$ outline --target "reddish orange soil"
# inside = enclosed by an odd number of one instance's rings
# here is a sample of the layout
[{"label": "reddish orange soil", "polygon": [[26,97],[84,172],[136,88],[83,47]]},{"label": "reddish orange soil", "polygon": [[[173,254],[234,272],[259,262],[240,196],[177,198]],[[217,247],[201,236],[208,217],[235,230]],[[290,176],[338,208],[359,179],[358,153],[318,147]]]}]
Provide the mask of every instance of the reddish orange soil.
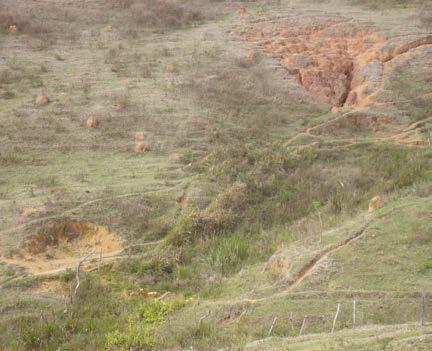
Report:
[{"label": "reddish orange soil", "polygon": [[42,274],[56,271],[68,268],[73,268],[85,257],[97,259],[100,255],[115,254],[122,251],[122,246],[120,238],[106,228],[86,221],[54,221],[46,223],[36,234],[29,237],[22,245],[15,256],[11,258],[0,258],[3,262],[25,268],[29,273],[36,274]]},{"label": "reddish orange soil", "polygon": [[362,90],[366,90],[364,74],[361,72],[364,66],[375,59],[377,50],[386,41],[383,37],[372,31],[353,29],[342,25],[347,21],[340,20],[336,21],[330,21],[312,26],[302,27],[280,28],[272,31],[265,27],[258,31],[252,30],[246,34],[247,40],[257,43],[266,52],[276,59],[293,74],[298,74],[300,83],[312,94],[336,106],[363,104],[367,94],[363,94]]}]

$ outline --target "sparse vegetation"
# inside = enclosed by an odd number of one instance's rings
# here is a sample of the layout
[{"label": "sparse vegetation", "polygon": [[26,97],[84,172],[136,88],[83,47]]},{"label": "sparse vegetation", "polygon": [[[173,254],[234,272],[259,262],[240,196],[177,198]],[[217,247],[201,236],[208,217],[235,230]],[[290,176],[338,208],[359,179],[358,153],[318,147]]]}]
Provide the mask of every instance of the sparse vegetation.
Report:
[{"label": "sparse vegetation", "polygon": [[[432,228],[430,224],[432,182],[430,54],[427,2],[395,0],[377,1],[336,0],[332,1],[117,0],[44,3],[19,0],[5,0],[0,6],[0,233],[0,348],[4,350],[216,350],[286,350],[413,350],[430,348],[430,313],[423,328],[418,327],[422,291],[427,292],[426,307],[430,310]],[[285,39],[326,31],[335,56],[358,33],[360,57],[345,78],[351,80],[354,68],[360,79],[358,92],[369,96],[358,105],[334,106],[307,91],[299,81],[301,65],[309,66],[319,80],[334,79],[330,87],[346,84],[331,67],[339,60],[323,58],[331,75],[325,75],[304,54],[313,51],[318,58],[330,57],[325,44],[303,50],[301,40],[288,46]],[[341,307],[334,334],[330,335],[337,303]],[[379,205],[367,211],[372,198],[380,199]],[[355,326],[352,312],[355,299],[357,311]],[[48,98],[43,104],[35,104],[38,96]],[[362,44],[364,28],[371,37]],[[366,79],[372,69],[375,81]],[[245,33],[257,36],[245,41]],[[363,51],[363,44],[374,46]]]},{"label": "sparse vegetation", "polygon": [[198,22],[204,20],[204,15],[200,10],[203,6],[203,4],[197,1],[159,0],[154,1],[148,0],[143,1],[133,0],[110,0],[114,8],[118,8],[127,11],[131,16],[136,25],[140,26],[157,28],[161,29],[180,28],[183,26]]}]

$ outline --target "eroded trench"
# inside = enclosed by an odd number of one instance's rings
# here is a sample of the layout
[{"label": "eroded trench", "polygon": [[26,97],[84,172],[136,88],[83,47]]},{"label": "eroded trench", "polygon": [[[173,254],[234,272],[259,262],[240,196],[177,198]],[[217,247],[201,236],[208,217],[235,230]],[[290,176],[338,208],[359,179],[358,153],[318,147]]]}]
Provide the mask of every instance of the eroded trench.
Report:
[{"label": "eroded trench", "polygon": [[372,97],[380,87],[382,81],[385,64],[398,56],[420,46],[432,44],[432,35],[407,37],[402,40],[389,40],[374,30],[357,28],[349,25],[347,20],[334,20],[318,24],[306,26],[283,26],[271,29],[265,24],[259,29],[254,27],[242,33],[245,39],[258,45],[266,53],[274,58],[292,74],[298,75],[299,82],[308,92],[325,102],[329,103],[336,107],[348,106],[357,107],[367,106],[374,103]]},{"label": "eroded trench", "polygon": [[65,221],[52,221],[44,223],[35,234],[31,235],[25,240],[12,257],[4,258],[1,259],[4,263],[24,268],[27,273],[34,274],[39,274],[52,273],[69,268],[74,268],[83,258],[88,257],[86,266],[89,268],[92,264],[97,264],[97,260],[101,257],[111,256],[120,253],[123,247],[120,237],[116,234],[110,231],[105,227],[87,221],[83,221],[63,220]]}]

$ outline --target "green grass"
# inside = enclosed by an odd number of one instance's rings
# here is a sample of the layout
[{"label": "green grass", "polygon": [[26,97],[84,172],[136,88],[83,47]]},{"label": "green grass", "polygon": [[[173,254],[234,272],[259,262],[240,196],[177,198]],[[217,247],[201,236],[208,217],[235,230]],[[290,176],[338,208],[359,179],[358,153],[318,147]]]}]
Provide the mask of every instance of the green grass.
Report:
[{"label": "green grass", "polygon": [[[367,229],[362,239],[332,255],[331,259],[334,269],[316,279],[311,279],[306,286],[310,289],[327,290],[341,289],[356,290],[414,291],[431,290],[431,270],[427,269],[430,259],[429,254],[432,243],[432,226],[429,220],[432,214],[432,208],[429,200],[418,201],[410,200],[395,205],[394,213],[372,223]],[[344,268],[340,272],[338,267]]]},{"label": "green grass", "polygon": [[309,350],[311,351],[334,350],[378,351],[385,350],[407,350],[405,349],[419,350],[427,348],[431,346],[431,340],[428,334],[429,328],[422,329],[414,325],[402,325],[385,327],[373,326],[367,327],[360,329],[340,332],[333,335],[327,334],[320,334],[298,338],[287,339],[275,338],[266,340],[261,343],[251,344],[245,349],[249,351],[263,349],[275,351],[280,350],[284,350],[301,351]]},{"label": "green grass", "polygon": [[[328,105],[311,101],[293,89],[293,81],[272,59],[263,54],[251,63],[245,59],[251,44],[233,39],[255,16],[292,15],[288,1],[244,3],[252,15],[249,19],[234,16],[237,4],[220,3],[154,2],[148,13],[133,1],[91,2],[87,16],[76,16],[84,10],[71,4],[64,21],[58,22],[58,38],[43,46],[39,41],[52,31],[32,33],[32,26],[24,26],[19,35],[0,34],[6,49],[0,72],[0,233],[0,247],[10,256],[26,236],[39,228],[38,221],[22,230],[20,224],[45,216],[76,217],[105,225],[123,237],[126,246],[166,238],[160,245],[134,246],[125,257],[83,277],[74,305],[57,296],[34,291],[47,277],[8,280],[24,274],[21,268],[0,264],[2,291],[0,299],[0,348],[5,350],[146,349],[195,349],[240,348],[267,336],[274,317],[278,317],[271,334],[277,338],[264,341],[265,349],[322,350],[403,350],[430,347],[430,339],[414,326],[398,327],[404,323],[419,321],[419,291],[431,289],[431,204],[431,148],[409,148],[391,143],[369,143],[368,136],[350,129],[359,145],[337,144],[334,135],[319,140],[305,135],[304,130],[334,118]],[[410,123],[429,117],[427,94],[429,74],[417,65],[395,73],[385,91],[398,99],[398,104],[385,111],[399,121]],[[360,239],[329,255],[313,274],[291,291],[286,282],[322,248],[346,239],[372,217],[376,217]],[[266,270],[266,262],[275,252],[288,258],[290,271],[277,275]],[[125,298],[124,291],[140,290],[170,293],[164,302],[146,302],[140,297]],[[366,2],[360,4],[404,14],[404,1]],[[133,154],[134,132],[143,131],[152,151],[144,154]],[[386,206],[374,214],[365,214],[368,202],[375,194],[386,198]],[[73,270],[53,277],[63,283],[66,295],[75,282]],[[47,212],[24,219],[19,216],[21,208],[46,206]],[[334,337],[328,336],[337,303],[342,306]],[[91,113],[102,122],[97,130],[85,128],[85,119]],[[52,101],[47,106],[34,107],[33,98],[44,92]],[[357,300],[359,329],[352,330],[352,301]],[[308,319],[304,339],[288,339],[297,336],[305,315]],[[63,30],[65,23],[79,34],[79,40],[67,37]],[[166,65],[175,64],[175,73],[166,72]],[[49,26],[53,25],[49,17],[40,16]],[[298,3],[308,9],[315,5]],[[323,229],[323,244],[318,242]]]},{"label": "green grass", "polygon": [[364,6],[370,9],[375,10],[396,9],[401,8],[405,8],[414,6],[419,2],[415,0],[350,0],[348,1],[354,5],[363,6]]}]

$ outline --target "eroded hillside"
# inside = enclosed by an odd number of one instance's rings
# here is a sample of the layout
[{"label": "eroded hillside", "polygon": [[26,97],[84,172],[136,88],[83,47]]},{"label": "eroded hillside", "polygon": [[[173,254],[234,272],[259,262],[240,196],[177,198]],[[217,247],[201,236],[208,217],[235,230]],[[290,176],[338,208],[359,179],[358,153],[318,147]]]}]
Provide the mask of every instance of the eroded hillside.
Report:
[{"label": "eroded hillside", "polygon": [[3,0],[0,5],[0,331],[0,348],[7,350],[220,350],[425,350],[432,347],[430,317],[432,286],[431,130],[432,124],[432,8],[427,1],[284,0],[248,1],[141,0],[39,1]]}]

